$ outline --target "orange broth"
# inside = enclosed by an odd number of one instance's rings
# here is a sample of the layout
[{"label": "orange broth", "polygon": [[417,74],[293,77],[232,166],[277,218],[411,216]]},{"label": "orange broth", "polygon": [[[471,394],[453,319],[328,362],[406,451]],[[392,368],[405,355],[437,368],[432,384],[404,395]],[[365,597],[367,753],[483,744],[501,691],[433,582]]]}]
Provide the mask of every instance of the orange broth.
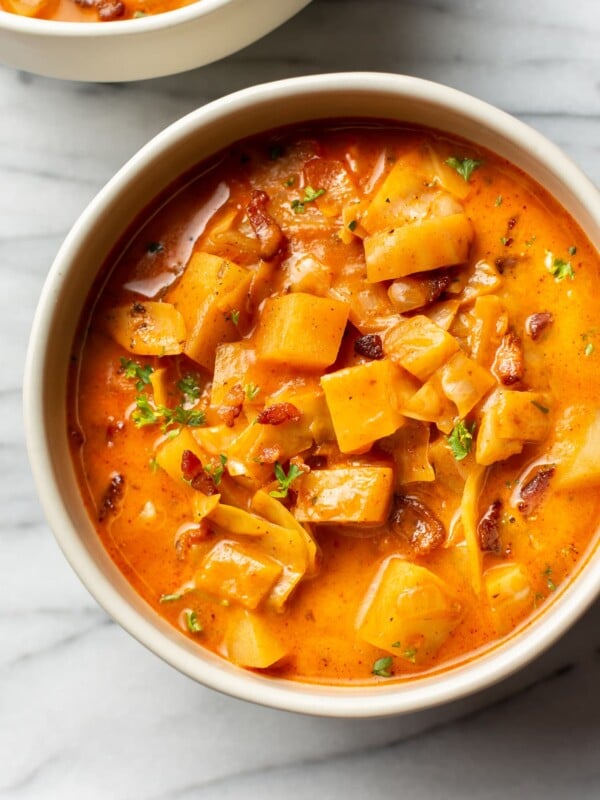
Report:
[{"label": "orange broth", "polygon": [[[107,262],[84,310],[73,350],[68,413],[74,463],[88,512],[107,551],[140,595],[183,634],[237,664],[280,676],[329,684],[407,679],[463,660],[510,634],[548,602],[595,540],[600,510],[599,339],[596,299],[600,291],[599,255],[573,220],[538,184],[505,160],[472,144],[426,129],[348,120],[281,129],[243,141],[212,158],[164,194],[138,221]],[[191,280],[206,271],[206,287]],[[294,364],[295,354],[306,352],[306,363]]]}]

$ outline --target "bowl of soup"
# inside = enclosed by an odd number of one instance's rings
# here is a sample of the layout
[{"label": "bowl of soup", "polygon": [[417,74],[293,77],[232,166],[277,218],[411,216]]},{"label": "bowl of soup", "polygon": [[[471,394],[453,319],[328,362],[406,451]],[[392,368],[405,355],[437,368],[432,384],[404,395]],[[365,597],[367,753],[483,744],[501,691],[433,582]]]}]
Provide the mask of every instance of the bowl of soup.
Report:
[{"label": "bowl of soup", "polygon": [[250,44],[279,26],[308,4],[309,0],[0,0],[0,60],[19,69],[55,78],[84,81],[117,82],[152,78],[186,71],[218,60]]},{"label": "bowl of soup", "polygon": [[472,693],[513,673],[555,641],[595,598],[599,590],[600,420],[597,377],[600,202],[595,188],[554,145],[502,111],[443,86],[403,76],[351,73],[301,78],[254,87],[207,105],[164,130],[124,166],[91,203],[67,237],[51,269],[33,325],[26,368],[25,413],[31,466],[47,518],[65,555],[98,602],[131,634],[176,668],[210,687],[273,707],[332,716],[375,716],[419,710]]}]

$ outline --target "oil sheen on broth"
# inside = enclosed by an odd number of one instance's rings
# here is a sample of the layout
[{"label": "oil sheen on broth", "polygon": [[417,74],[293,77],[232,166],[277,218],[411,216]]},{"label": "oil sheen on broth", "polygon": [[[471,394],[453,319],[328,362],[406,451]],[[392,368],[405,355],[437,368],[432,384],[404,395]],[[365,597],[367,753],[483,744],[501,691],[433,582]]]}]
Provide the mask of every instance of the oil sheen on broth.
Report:
[{"label": "oil sheen on broth", "polygon": [[351,120],[271,131],[227,149],[178,183],[145,214],[107,263],[88,302],[74,347],[69,394],[69,430],[82,493],[101,540],[129,581],[153,608],[194,641],[241,666],[292,679],[337,683],[398,680],[450,667],[506,636],[548,602],[592,544],[598,527],[600,468],[598,253],[556,201],[517,168],[485,150],[432,131]]}]

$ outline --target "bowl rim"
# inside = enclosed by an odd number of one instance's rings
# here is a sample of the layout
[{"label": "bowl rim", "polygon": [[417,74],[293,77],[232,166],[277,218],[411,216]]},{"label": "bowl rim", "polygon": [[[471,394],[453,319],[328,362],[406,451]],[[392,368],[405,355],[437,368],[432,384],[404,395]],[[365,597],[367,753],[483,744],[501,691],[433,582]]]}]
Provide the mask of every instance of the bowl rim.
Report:
[{"label": "bowl rim", "polygon": [[447,86],[410,76],[372,72],[347,72],[298,77],[252,86],[206,104],[169,125],[130,158],[88,204],[64,240],[45,281],[33,321],[25,363],[23,397],[26,440],[33,477],[45,516],[63,553],[92,596],[120,625],[154,653],[183,673],[205,685],[238,698],[289,711],[340,718],[380,717],[423,710],[475,693],[513,674],[547,649],[582,615],[600,593],[600,548],[596,547],[565,587],[559,590],[547,609],[499,645],[434,677],[374,686],[340,687],[315,683],[279,680],[234,668],[206,651],[194,655],[173,641],[125,600],[101,570],[78,536],[56,482],[50,456],[41,380],[60,288],[76,265],[70,256],[89,235],[96,219],[109,209],[123,188],[143,175],[161,151],[226,115],[239,114],[259,101],[275,105],[294,95],[298,97],[351,91],[362,95],[374,91],[397,100],[424,101],[468,118],[515,144],[557,177],[582,202],[600,227],[600,194],[583,173],[561,150],[532,128],[490,104]]},{"label": "bowl rim", "polygon": [[142,18],[107,21],[71,21],[44,19],[16,14],[9,12],[0,13],[0,27],[16,33],[33,35],[43,37],[59,37],[71,39],[84,38],[103,38],[107,36],[131,37],[137,34],[173,27],[207,16],[227,6],[238,4],[244,0],[195,0],[187,5],[157,14],[150,14]]}]

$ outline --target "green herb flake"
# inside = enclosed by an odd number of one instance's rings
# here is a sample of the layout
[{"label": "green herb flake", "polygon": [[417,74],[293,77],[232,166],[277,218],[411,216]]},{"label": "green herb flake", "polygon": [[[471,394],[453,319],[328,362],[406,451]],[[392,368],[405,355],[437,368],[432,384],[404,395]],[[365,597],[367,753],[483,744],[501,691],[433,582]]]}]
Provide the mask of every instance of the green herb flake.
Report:
[{"label": "green herb flake", "polygon": [[154,457],[150,459],[149,458],[148,465],[150,469],[154,474],[159,468],[159,465],[157,460]]},{"label": "green herb flake", "polygon": [[571,246],[568,248],[568,252],[570,256],[575,256],[577,252],[577,247],[575,246]]},{"label": "green herb flake", "polygon": [[550,272],[557,282],[563,281],[564,279],[574,280],[575,274],[570,261],[565,261],[559,258],[555,258],[552,252],[546,250],[544,262],[546,269]]},{"label": "green herb flake", "polygon": [[145,12],[141,11],[135,11],[133,15],[133,18],[142,18],[147,16],[149,15]]},{"label": "green herb flake", "polygon": [[503,202],[503,198],[502,195],[498,195],[495,200],[495,205],[496,207],[500,207],[501,206]]},{"label": "green herb flake", "polygon": [[139,395],[136,399],[136,407],[131,416],[135,426],[139,428],[149,425],[161,423],[163,433],[169,433],[175,436],[179,431],[168,430],[173,426],[186,425],[192,427],[197,427],[205,424],[205,415],[203,411],[192,409],[185,409],[181,404],[172,409],[161,405],[155,406],[151,405],[146,395]]},{"label": "green herb flake", "polygon": [[196,612],[192,610],[186,610],[185,615],[185,620],[186,626],[189,632],[193,634],[201,633],[203,631],[203,627],[199,621]]},{"label": "green herb flake", "polygon": [[138,392],[142,392],[146,385],[150,384],[150,376],[154,370],[151,365],[142,366],[141,364],[132,360],[121,357],[120,362],[121,366],[120,371],[124,374],[127,379],[136,380],[135,388]]},{"label": "green herb flake", "polygon": [[276,461],[274,467],[274,473],[279,485],[278,489],[270,492],[270,496],[277,498],[286,498],[291,485],[299,476],[303,474],[301,469],[295,464],[290,464],[289,470],[287,476],[280,462]]},{"label": "green herb flake", "polygon": [[260,387],[254,384],[250,383],[245,385],[244,390],[246,398],[250,401],[252,401],[256,398],[260,391]]},{"label": "green herb flake", "polygon": [[549,590],[554,592],[558,588],[552,577],[553,569],[549,566],[542,572],[546,579],[546,584]]},{"label": "green herb flake", "polygon": [[537,401],[535,400],[531,400],[531,404],[544,414],[548,414],[550,410],[549,408],[543,405]]},{"label": "green herb flake", "polygon": [[463,178],[465,182],[469,182],[472,173],[481,166],[484,162],[465,157],[462,159],[455,157],[450,157],[444,162],[453,169]]},{"label": "green herb flake", "polygon": [[178,389],[184,397],[186,401],[191,401],[198,400],[200,396],[200,387],[196,376],[189,374],[176,383]]},{"label": "green herb flake", "polygon": [[376,676],[388,678],[392,676],[391,668],[393,664],[393,658],[390,656],[386,656],[378,659],[374,662],[372,669],[372,674],[376,675]]},{"label": "green herb flake", "polygon": [[294,186],[296,180],[295,176],[289,176],[284,183],[285,186],[289,188],[293,186]]},{"label": "green herb flake", "polygon": [[500,237],[500,239],[501,243],[505,246],[508,244],[509,240],[508,238],[503,236],[504,237]]},{"label": "green herb flake", "polygon": [[358,223],[357,224],[357,220],[353,220],[348,223],[348,227],[350,231],[355,231],[356,228]]},{"label": "green herb flake", "polygon": [[212,465],[208,465],[204,467],[205,472],[211,476],[216,486],[220,484],[227,462],[227,456],[221,453],[219,456],[220,463],[216,466]]},{"label": "green herb flake", "polygon": [[312,186],[307,186],[304,191],[304,197],[301,199],[296,199],[292,201],[291,206],[292,210],[296,213],[302,214],[306,211],[305,207],[307,203],[313,202],[325,193],[326,189],[322,188],[315,190]]},{"label": "green herb flake", "polygon": [[536,234],[535,236],[534,234],[530,239],[525,241],[525,246],[529,248],[533,245],[537,238]]},{"label": "green herb flake", "polygon": [[152,425],[158,423],[160,419],[160,414],[157,409],[151,405],[146,395],[139,395],[136,398],[136,408],[132,413],[131,417],[136,427],[140,428],[148,425]]},{"label": "green herb flake", "polygon": [[233,309],[230,316],[231,320],[236,327],[239,323],[240,313],[240,311],[236,309]]},{"label": "green herb flake", "polygon": [[471,450],[473,442],[473,435],[476,423],[474,421],[470,427],[461,419],[455,424],[451,434],[447,437],[447,441],[450,447],[455,460],[459,461],[464,460]]},{"label": "green herb flake", "polygon": [[585,356],[588,357],[593,354],[595,348],[593,344],[591,342],[587,342],[589,343],[585,346],[584,353]]},{"label": "green herb flake", "polygon": [[401,647],[401,643],[399,640],[395,642],[390,645],[394,648],[399,648]]},{"label": "green herb flake", "polygon": [[402,654],[404,658],[414,664],[416,663],[417,649],[414,647],[409,647],[404,650]]},{"label": "green herb flake", "polygon": [[161,595],[159,599],[159,603],[163,604],[173,602],[180,600],[183,596],[184,592],[174,592],[176,593],[165,594]]}]

